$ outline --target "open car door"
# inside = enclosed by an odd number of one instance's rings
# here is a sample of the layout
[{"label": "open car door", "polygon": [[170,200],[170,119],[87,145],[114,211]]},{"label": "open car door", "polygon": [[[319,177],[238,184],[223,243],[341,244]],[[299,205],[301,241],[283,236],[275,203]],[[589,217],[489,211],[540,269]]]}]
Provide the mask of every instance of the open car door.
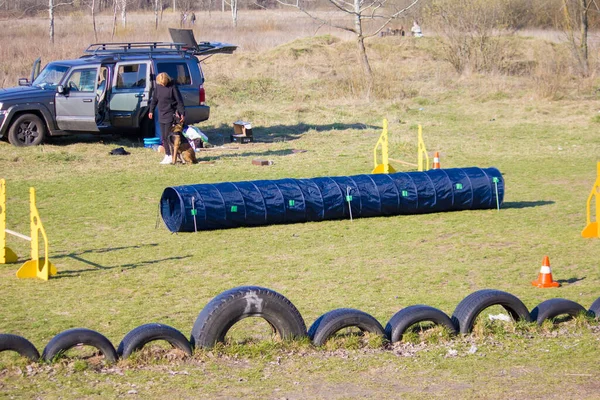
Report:
[{"label": "open car door", "polygon": [[63,80],[63,84],[59,85],[55,97],[56,121],[59,129],[67,131],[86,131],[97,132],[96,113],[97,99],[96,86],[99,66],[83,66],[72,68],[68,73],[67,78]]},{"label": "open car door", "polygon": [[232,54],[237,49],[236,45],[218,42],[197,42],[192,29],[185,29],[169,28],[170,35],[174,43],[182,44],[182,49],[190,51],[197,56],[201,56],[205,55],[208,56],[219,53],[228,54]]}]

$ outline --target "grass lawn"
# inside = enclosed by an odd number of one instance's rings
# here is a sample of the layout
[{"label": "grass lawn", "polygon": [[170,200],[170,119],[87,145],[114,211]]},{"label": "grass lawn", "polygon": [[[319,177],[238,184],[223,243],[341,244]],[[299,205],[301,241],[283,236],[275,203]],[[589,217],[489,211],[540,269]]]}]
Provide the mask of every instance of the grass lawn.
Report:
[{"label": "grass lawn", "polygon": [[[600,145],[598,137],[600,102],[593,96],[568,97],[554,102],[535,95],[532,87],[514,90],[520,82],[502,83],[500,78],[472,77],[443,90],[423,83],[413,95],[367,101],[339,90],[327,76],[304,79],[300,85],[286,85],[289,70],[272,71],[292,60],[285,45],[269,51],[211,59],[206,66],[207,88],[213,109],[211,119],[199,126],[218,147],[199,153],[200,160],[214,162],[195,165],[159,165],[160,156],[135,141],[111,136],[58,138],[36,148],[17,148],[0,141],[0,177],[7,179],[9,229],[28,233],[28,188],[36,187],[38,208],[50,242],[50,257],[60,273],[48,282],[15,279],[18,264],[0,265],[0,332],[25,336],[41,351],[53,336],[72,327],[85,327],[102,333],[116,346],[131,329],[149,322],[167,323],[188,336],[198,314],[211,299],[223,291],[241,285],[260,285],[280,292],[299,309],[308,327],[323,313],[341,307],[357,308],[374,316],[384,325],[399,309],[416,304],[428,304],[451,315],[457,304],[470,293],[487,287],[516,294],[530,310],[546,299],[561,297],[577,302],[587,309],[600,295],[600,241],[579,236],[585,224],[585,204],[595,178]],[[403,343],[381,346],[377,339],[340,338],[317,350],[307,342],[282,343],[270,336],[266,322],[249,318],[235,325],[227,344],[210,351],[198,350],[191,359],[164,346],[154,346],[111,367],[87,352],[52,364],[30,363],[10,352],[0,353],[0,394],[7,398],[289,398],[427,398],[453,396],[459,398],[597,398],[600,388],[598,366],[600,331],[598,322],[581,317],[542,325],[493,322],[483,315],[470,336],[450,338],[441,330],[412,335]],[[497,167],[507,182],[502,210],[466,211],[247,228],[171,235],[158,218],[158,202],[164,188],[175,185],[248,180],[367,174],[373,169],[372,150],[381,131],[383,117],[390,121],[390,157],[416,162],[417,125],[422,124],[427,150],[440,152],[442,167]],[[227,144],[232,122],[240,118],[252,121],[256,143],[241,145]],[[563,284],[558,290],[533,288],[544,254],[550,257],[554,278]],[[323,51],[354,55],[346,43],[329,43],[301,57],[299,62],[323,62]],[[8,245],[25,261],[29,253],[28,243],[9,236]],[[383,42],[381,51],[373,47],[375,71],[388,68],[382,55],[392,42]],[[109,150],[125,145],[131,156],[110,156]],[[252,166],[254,157],[273,160],[272,166]],[[408,49],[413,54],[427,54],[428,43]],[[429,72],[446,68],[428,58]],[[504,311],[490,307],[490,315]],[[228,69],[238,62],[239,72]]]}]

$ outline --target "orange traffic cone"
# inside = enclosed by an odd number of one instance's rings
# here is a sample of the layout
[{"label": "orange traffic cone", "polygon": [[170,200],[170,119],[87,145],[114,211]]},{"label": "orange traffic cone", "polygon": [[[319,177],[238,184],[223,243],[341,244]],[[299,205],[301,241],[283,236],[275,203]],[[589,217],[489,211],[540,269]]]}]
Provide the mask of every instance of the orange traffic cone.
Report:
[{"label": "orange traffic cone", "polygon": [[542,265],[537,280],[531,282],[533,286],[536,286],[542,288],[559,287],[561,284],[553,280],[549,260],[548,256],[544,256]]},{"label": "orange traffic cone", "polygon": [[433,162],[432,169],[441,169],[440,165],[439,152],[435,152]]}]

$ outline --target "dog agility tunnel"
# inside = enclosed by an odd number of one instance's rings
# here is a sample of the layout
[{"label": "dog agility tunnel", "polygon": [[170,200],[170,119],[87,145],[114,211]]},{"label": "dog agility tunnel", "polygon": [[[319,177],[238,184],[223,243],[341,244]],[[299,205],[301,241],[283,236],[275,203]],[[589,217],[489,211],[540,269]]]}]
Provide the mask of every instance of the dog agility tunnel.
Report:
[{"label": "dog agility tunnel", "polygon": [[160,210],[164,223],[171,232],[188,232],[249,226],[382,216],[496,208],[502,204],[504,195],[504,179],[496,168],[471,168],[441,169],[417,172],[295,179],[265,180],[190,185],[165,188],[160,201]]}]

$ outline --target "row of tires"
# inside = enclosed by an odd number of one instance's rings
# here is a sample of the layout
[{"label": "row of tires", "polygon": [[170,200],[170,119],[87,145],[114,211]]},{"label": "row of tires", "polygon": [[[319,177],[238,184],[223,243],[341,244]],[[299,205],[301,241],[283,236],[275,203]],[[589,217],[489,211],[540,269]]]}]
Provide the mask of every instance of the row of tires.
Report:
[{"label": "row of tires", "polygon": [[[486,289],[472,293],[460,302],[451,317],[440,310],[426,305],[413,305],[400,310],[392,317],[384,328],[374,317],[360,310],[348,308],[335,309],[322,315],[306,330],[305,322],[296,307],[284,296],[270,289],[254,286],[242,286],[223,292],[210,301],[197,317],[189,340],[175,328],[157,323],[145,324],[134,329],[125,336],[116,349],[106,337],[95,331],[82,328],[70,329],[56,335],[45,347],[41,357],[44,361],[51,362],[68,350],[79,345],[91,346],[99,350],[108,362],[116,362],[119,357],[125,359],[152,341],[163,340],[190,356],[194,347],[210,348],[219,342],[223,342],[228,331],[236,322],[248,317],[263,317],[281,338],[287,340],[308,336],[315,346],[321,346],[337,332],[345,328],[355,327],[362,331],[383,336],[393,343],[401,341],[404,333],[413,325],[424,322],[430,322],[444,327],[453,334],[470,334],[478,314],[487,308],[498,305],[504,307],[514,321],[536,322],[539,326],[546,320],[562,315],[574,316],[585,313],[593,317],[600,317],[600,297],[587,309],[575,302],[560,298],[549,299],[541,303],[530,312],[516,296],[503,291]],[[35,346],[25,338],[10,334],[0,334],[0,351],[14,351],[37,362],[41,358]]]}]

